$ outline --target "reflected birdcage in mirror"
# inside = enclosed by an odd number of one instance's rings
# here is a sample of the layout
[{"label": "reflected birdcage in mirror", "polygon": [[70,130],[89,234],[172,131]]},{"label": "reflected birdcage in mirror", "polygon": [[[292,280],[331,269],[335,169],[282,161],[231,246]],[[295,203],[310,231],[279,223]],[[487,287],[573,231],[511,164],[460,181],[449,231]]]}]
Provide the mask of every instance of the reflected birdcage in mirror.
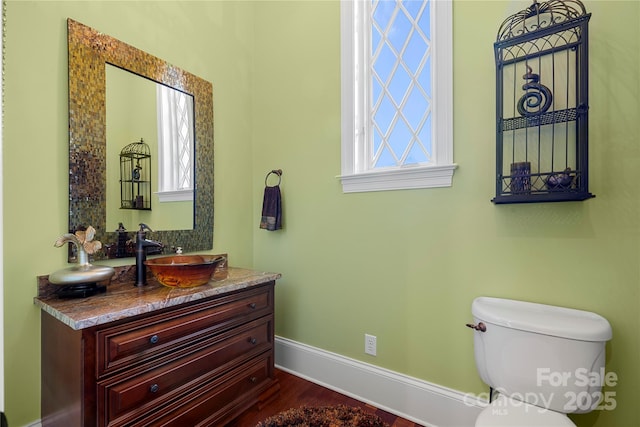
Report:
[{"label": "reflected birdcage in mirror", "polygon": [[586,200],[595,197],[588,189],[588,23],[591,16],[579,0],[552,0],[540,3],[536,1],[529,7],[507,18],[500,26],[494,48],[496,67],[496,196],[491,200],[495,204]]},{"label": "reflected birdcage in mirror", "polygon": [[150,148],[141,137],[140,141],[131,143],[123,148],[120,153],[120,177],[121,199],[121,209],[151,210],[151,159]]}]

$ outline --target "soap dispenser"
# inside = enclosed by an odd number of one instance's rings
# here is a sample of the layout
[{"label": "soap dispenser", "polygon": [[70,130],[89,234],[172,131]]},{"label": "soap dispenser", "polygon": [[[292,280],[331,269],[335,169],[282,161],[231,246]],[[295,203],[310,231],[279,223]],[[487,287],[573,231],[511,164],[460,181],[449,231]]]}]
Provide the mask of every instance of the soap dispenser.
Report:
[{"label": "soap dispenser", "polygon": [[117,234],[116,258],[122,258],[127,256],[127,241],[129,240],[129,236],[125,227],[124,227],[122,222],[120,222],[118,227],[115,231]]}]

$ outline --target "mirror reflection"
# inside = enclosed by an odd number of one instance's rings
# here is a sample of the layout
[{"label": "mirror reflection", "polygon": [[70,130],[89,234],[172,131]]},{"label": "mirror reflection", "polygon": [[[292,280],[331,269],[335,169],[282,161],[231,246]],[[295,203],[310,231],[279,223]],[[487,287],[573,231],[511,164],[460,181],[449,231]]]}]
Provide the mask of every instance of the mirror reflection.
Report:
[{"label": "mirror reflection", "polygon": [[[68,18],[69,98],[69,231],[73,233],[92,225],[96,230],[95,239],[106,245],[113,245],[127,236],[116,232],[121,222],[131,239],[144,215],[154,215],[143,222],[153,230],[149,237],[164,244],[166,248],[182,247],[185,253],[213,248],[213,99],[211,83],[145,52]],[[122,95],[107,93],[107,74],[113,74],[111,68],[124,72],[126,76],[115,79],[128,79],[127,73],[135,75],[134,79],[150,82],[157,99],[160,86],[174,89],[177,93],[190,95],[182,99],[187,110],[191,109],[192,124],[186,124],[187,133],[192,132],[193,139],[182,146],[182,154],[189,153],[192,164],[176,166],[177,178],[157,174],[162,169],[158,160],[169,158],[163,151],[158,130],[158,109],[155,103],[144,109],[140,106],[143,96],[117,101]],[[148,168],[153,170],[148,181],[157,186],[152,194],[137,201],[129,200],[130,206],[143,206],[143,209],[121,209],[122,197],[119,193],[120,172],[113,169],[111,162],[116,161],[123,147],[141,139],[146,140],[154,154]],[[167,193],[174,193],[173,189],[166,191],[165,182],[178,182],[177,194],[168,194],[165,202],[159,198]],[[106,250],[94,254],[94,260],[106,259]],[[113,116],[107,114],[107,97],[114,100],[115,104],[108,107]],[[70,252],[69,261],[74,262],[76,257]],[[147,121],[157,123],[140,128]],[[176,148],[171,142],[165,147]],[[132,168],[141,171],[136,164]]]},{"label": "mirror reflection", "polygon": [[[193,96],[106,63],[106,111],[107,171],[106,224],[108,230],[116,230],[120,224],[154,224],[153,230],[192,230],[194,217],[193,186],[195,176],[194,163],[195,148],[194,139]],[[151,201],[144,200],[144,208],[137,208],[136,200],[129,200],[131,193],[123,190],[133,180],[124,183],[121,169],[119,157],[123,147],[141,139],[150,147],[151,171],[144,171],[151,174],[150,184]]]}]

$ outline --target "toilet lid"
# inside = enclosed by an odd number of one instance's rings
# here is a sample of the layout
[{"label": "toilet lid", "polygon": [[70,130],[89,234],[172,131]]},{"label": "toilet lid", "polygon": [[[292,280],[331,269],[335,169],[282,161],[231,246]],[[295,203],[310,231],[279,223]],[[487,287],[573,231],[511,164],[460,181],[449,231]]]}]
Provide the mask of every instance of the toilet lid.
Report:
[{"label": "toilet lid", "polygon": [[475,427],[498,427],[502,426],[507,427],[576,427],[574,423],[564,414],[542,408],[520,401],[515,400],[502,395],[500,395],[495,400],[482,411],[476,420]]}]

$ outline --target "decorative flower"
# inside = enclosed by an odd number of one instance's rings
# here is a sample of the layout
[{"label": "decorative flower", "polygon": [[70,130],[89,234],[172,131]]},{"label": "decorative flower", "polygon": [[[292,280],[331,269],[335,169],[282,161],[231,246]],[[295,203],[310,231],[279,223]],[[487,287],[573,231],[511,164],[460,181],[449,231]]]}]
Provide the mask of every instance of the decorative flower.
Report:
[{"label": "decorative flower", "polygon": [[88,254],[93,254],[102,248],[102,245],[100,241],[93,241],[96,231],[91,225],[85,231],[76,231],[75,234],[67,233],[57,239],[54,244],[55,247],[60,247],[70,242],[76,244],[79,248],[83,248]]}]

